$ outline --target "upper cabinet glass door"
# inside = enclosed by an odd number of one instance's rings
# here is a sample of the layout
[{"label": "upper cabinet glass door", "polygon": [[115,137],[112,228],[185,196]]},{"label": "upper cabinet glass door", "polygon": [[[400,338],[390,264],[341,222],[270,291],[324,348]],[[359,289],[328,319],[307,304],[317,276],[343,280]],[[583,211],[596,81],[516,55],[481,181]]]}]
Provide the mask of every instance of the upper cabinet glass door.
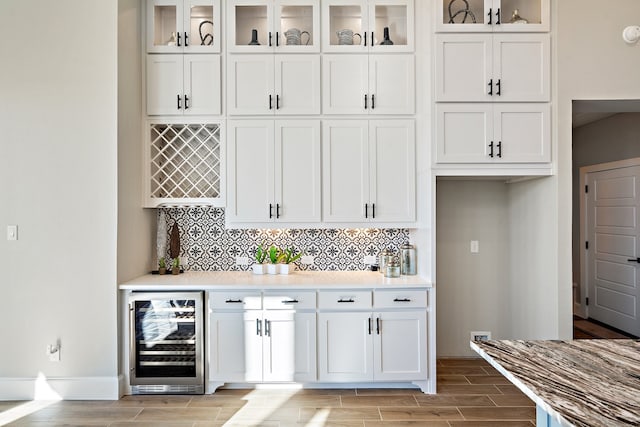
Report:
[{"label": "upper cabinet glass door", "polygon": [[152,0],[147,2],[147,51],[153,53],[213,53],[220,52],[221,41],[220,34],[220,17],[221,13],[219,0]]},{"label": "upper cabinet glass door", "polygon": [[233,52],[272,52],[276,51],[289,52],[319,52],[318,30],[319,24],[318,0],[278,0],[262,2],[254,0],[236,0],[231,2],[229,13],[229,49]]},{"label": "upper cabinet glass door", "polygon": [[413,0],[396,1],[384,0],[329,0],[323,3],[323,50],[329,52],[353,52],[386,51],[401,52],[412,51],[414,46],[413,37]]},{"label": "upper cabinet glass door", "polygon": [[549,31],[550,4],[549,0],[438,0],[436,17],[438,17],[436,23],[437,31],[444,32],[448,31],[453,32],[538,32]]}]

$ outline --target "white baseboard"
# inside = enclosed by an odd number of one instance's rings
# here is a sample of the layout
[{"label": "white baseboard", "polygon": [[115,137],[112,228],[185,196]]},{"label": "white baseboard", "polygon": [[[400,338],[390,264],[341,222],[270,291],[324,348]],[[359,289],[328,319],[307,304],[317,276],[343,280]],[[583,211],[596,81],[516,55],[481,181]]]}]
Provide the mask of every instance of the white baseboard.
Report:
[{"label": "white baseboard", "polygon": [[55,400],[59,399],[66,400],[118,400],[120,396],[119,389],[119,380],[117,376],[109,377],[46,378],[43,376],[34,378],[0,378],[0,400]]}]

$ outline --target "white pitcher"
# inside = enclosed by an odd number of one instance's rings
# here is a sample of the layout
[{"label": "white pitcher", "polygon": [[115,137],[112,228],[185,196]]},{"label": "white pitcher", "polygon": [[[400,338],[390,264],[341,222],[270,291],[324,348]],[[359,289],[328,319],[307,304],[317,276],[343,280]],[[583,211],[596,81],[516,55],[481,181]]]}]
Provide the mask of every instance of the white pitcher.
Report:
[{"label": "white pitcher", "polygon": [[359,45],[363,39],[359,33],[355,33],[349,29],[341,29],[336,32],[338,39],[338,45],[354,45],[354,36],[358,36],[359,40],[357,44]]},{"label": "white pitcher", "polygon": [[284,32],[286,40],[286,45],[298,45],[302,44],[302,35],[307,34],[307,41],[303,44],[308,45],[310,41],[310,36],[309,32],[300,30],[296,28],[291,28]]}]

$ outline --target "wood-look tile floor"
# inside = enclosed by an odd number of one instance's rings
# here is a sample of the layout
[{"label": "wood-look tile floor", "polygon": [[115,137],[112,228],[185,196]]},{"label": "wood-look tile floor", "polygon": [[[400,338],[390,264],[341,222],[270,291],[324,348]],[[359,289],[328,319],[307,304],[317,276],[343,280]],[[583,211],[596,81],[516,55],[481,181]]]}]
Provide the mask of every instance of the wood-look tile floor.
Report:
[{"label": "wood-look tile floor", "polygon": [[[455,427],[531,427],[535,425],[535,405],[482,359],[438,359],[438,394],[426,395],[415,389],[260,390],[218,390],[214,395],[188,396],[127,396],[117,401],[65,401],[54,403],[9,422],[13,426],[39,426],[183,427],[257,426],[274,427],[304,426],[311,427],[329,426],[352,427],[394,426]],[[0,425],[14,412],[23,409],[24,402],[0,402]]]}]

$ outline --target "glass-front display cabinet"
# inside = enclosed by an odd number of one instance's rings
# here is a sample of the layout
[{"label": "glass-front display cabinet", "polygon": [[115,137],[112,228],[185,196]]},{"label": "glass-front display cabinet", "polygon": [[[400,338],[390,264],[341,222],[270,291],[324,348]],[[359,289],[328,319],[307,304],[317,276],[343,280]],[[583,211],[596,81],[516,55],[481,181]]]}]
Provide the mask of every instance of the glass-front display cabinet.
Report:
[{"label": "glass-front display cabinet", "polygon": [[440,32],[543,32],[549,31],[550,7],[550,0],[437,0],[436,5],[436,29]]},{"label": "glass-front display cabinet", "polygon": [[401,0],[397,1],[383,0],[328,0],[323,2],[323,50],[327,52],[411,52],[414,48],[414,0]]},{"label": "glass-front display cabinet", "polygon": [[228,28],[229,50],[233,52],[319,52],[319,0],[279,0],[267,1],[245,0],[236,0],[229,2],[228,11]]},{"label": "glass-front display cabinet", "polygon": [[221,13],[220,0],[148,0],[147,5],[147,52],[152,53],[220,53],[221,43],[220,31]]}]

